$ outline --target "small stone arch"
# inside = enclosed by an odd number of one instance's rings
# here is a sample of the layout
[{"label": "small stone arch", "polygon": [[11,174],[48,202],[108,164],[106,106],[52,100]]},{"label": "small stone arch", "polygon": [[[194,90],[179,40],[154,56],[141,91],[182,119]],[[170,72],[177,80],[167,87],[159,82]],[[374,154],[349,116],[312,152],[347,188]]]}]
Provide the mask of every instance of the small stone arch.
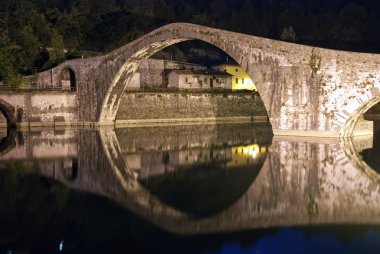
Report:
[{"label": "small stone arch", "polygon": [[7,128],[16,128],[17,126],[17,122],[15,116],[15,109],[12,105],[1,99],[0,100],[0,112],[3,114],[7,121]]},{"label": "small stone arch", "polygon": [[366,112],[376,104],[380,103],[380,94],[376,93],[368,92],[356,97],[347,107],[342,110],[339,116],[338,122],[338,126],[340,125],[342,126],[340,130],[339,137],[346,137],[355,136],[355,128],[359,121],[361,117]]},{"label": "small stone arch", "polygon": [[69,67],[66,67],[62,69],[60,76],[59,84],[62,89],[75,90],[77,87],[77,81],[75,73],[73,69]]}]

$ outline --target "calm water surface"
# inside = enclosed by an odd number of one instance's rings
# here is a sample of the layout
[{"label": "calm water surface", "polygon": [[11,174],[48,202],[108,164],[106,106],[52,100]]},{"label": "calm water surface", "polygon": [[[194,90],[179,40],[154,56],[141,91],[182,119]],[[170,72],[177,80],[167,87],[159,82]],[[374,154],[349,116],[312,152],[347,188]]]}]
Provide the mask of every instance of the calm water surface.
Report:
[{"label": "calm water surface", "polygon": [[[85,130],[37,130],[29,132],[0,132],[0,253],[369,253],[379,253],[380,245],[380,136],[343,139],[280,138],[272,136],[271,126],[265,124],[238,124],[142,127],[117,129]],[[380,125],[376,123],[376,131],[380,134]]]}]

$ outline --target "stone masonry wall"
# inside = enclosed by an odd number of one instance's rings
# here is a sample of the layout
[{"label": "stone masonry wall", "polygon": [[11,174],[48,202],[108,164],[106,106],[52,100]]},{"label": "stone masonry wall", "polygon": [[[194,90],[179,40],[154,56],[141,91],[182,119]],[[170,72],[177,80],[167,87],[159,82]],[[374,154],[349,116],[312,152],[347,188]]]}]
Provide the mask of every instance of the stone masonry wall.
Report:
[{"label": "stone masonry wall", "polygon": [[69,60],[52,69],[36,74],[38,75],[28,77],[27,81],[29,84],[29,86],[41,88],[55,88],[60,87],[61,77],[62,71],[67,68],[71,69],[74,73],[77,84],[78,87],[82,83],[88,81],[92,72],[93,68],[100,64],[102,57],[93,57],[93,58]]},{"label": "stone masonry wall", "polygon": [[29,122],[45,124],[52,124],[55,122],[74,122],[78,121],[78,109],[77,94],[74,92],[56,92],[27,92],[21,93],[3,92],[0,94],[0,98],[14,106],[16,110],[15,114],[16,120],[19,124],[26,124]]},{"label": "stone masonry wall", "polygon": [[117,120],[172,119],[195,118],[211,118],[238,117],[267,116],[266,111],[262,101],[259,95],[255,93],[232,93],[228,94],[198,93],[124,93],[117,116]]}]

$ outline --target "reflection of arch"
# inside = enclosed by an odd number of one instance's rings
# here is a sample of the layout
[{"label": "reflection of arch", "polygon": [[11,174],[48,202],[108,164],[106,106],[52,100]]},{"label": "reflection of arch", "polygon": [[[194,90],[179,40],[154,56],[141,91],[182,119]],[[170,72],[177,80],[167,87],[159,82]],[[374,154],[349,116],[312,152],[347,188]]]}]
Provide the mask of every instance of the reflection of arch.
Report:
[{"label": "reflection of arch", "polygon": [[346,138],[342,138],[340,139],[340,143],[342,147],[342,149],[345,153],[349,161],[358,169],[368,176],[369,180],[370,179],[377,184],[380,184],[380,174],[375,170],[368,165],[366,161],[363,160],[362,156],[359,151],[360,151],[358,143],[362,140],[366,141],[368,144],[368,140],[372,140],[372,136],[363,136],[365,137]]},{"label": "reflection of arch", "polygon": [[65,67],[62,71],[60,77],[60,85],[62,88],[74,90],[77,87],[76,80],[75,72],[69,67]]},{"label": "reflection of arch", "polygon": [[14,128],[17,126],[16,123],[15,113],[15,109],[12,105],[1,99],[0,100],[0,112],[3,114],[7,121],[7,127],[10,128]]},{"label": "reflection of arch", "polygon": [[[269,77],[266,80],[278,78],[278,75],[271,75],[278,70],[279,62],[286,64],[287,60],[282,56],[263,56],[261,52],[255,52],[255,55],[248,55],[244,46],[248,46],[247,41],[235,41],[230,38],[230,34],[221,34],[218,30],[189,24],[172,24],[161,28],[109,54],[103,63],[98,68],[101,70],[95,80],[95,86],[104,84],[108,87],[103,90],[103,94],[99,94],[97,112],[97,119],[101,125],[112,124],[116,118],[117,112],[123,92],[127,86],[143,60],[148,58],[155,53],[171,45],[188,40],[199,40],[210,44],[222,50],[234,59],[244,70],[253,79],[259,78],[260,72]],[[268,89],[267,84],[257,83],[257,89],[262,97],[266,109],[269,115],[271,115],[271,99],[265,94]],[[264,58],[266,63],[261,64]]]},{"label": "reflection of arch", "polygon": [[[194,218],[166,204],[143,188],[129,170],[127,165],[122,162],[122,156],[116,135],[101,128],[100,135],[105,154],[112,169],[125,192],[116,192],[113,184],[111,193],[120,193],[113,196],[113,200],[118,202],[145,219],[169,231],[185,234],[192,234],[274,227],[291,225],[295,226],[327,224],[331,223],[338,224],[356,223],[365,222],[378,223],[378,219],[379,203],[380,196],[377,190],[379,176],[355,163],[354,155],[344,140],[320,138],[311,140],[307,138],[294,137],[290,140],[284,137],[277,138],[273,142],[268,156],[258,176],[244,197],[240,199],[232,206],[222,212],[207,218]],[[289,158],[293,158],[290,165],[283,166],[289,162]]]},{"label": "reflection of arch", "polygon": [[[110,167],[120,185],[122,192],[116,190],[116,185],[112,185],[112,193],[115,193],[113,200],[125,205],[131,211],[159,226],[163,226],[167,230],[172,231],[177,233],[183,231],[176,226],[181,225],[185,227],[190,226],[186,231],[195,232],[199,231],[198,222],[201,223],[209,218],[216,216],[220,216],[220,209],[211,211],[213,213],[207,214],[201,214],[203,216],[195,217],[187,211],[179,209],[167,203],[147,189],[138,179],[136,173],[132,171],[126,162],[123,155],[116,132],[111,128],[99,128],[100,144],[102,148],[104,159],[107,163],[107,168]],[[222,207],[228,210],[245,197],[241,197]],[[267,168],[270,162],[266,159],[261,168]],[[259,169],[254,169],[252,173],[255,179]],[[129,195],[117,195],[121,193],[126,193]]]}]

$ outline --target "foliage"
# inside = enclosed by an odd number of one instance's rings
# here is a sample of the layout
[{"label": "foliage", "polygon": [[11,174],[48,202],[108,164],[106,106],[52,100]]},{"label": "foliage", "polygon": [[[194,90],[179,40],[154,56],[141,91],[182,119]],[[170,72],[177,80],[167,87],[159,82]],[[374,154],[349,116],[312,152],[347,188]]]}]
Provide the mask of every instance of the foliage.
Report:
[{"label": "foliage", "polygon": [[52,33],[52,47],[49,52],[49,60],[53,63],[58,63],[62,61],[65,57],[63,40],[62,36],[55,30],[53,30]]},{"label": "foliage", "polygon": [[[331,48],[372,52],[380,52],[380,2],[376,0],[356,1],[341,0],[337,1],[322,0],[318,1],[302,0],[214,0],[210,1],[194,0],[67,0],[1,0],[0,5],[0,38],[1,60],[0,81],[11,80],[19,74],[30,74],[23,71],[25,67],[40,70],[59,63],[74,52],[83,51],[110,51],[162,25],[172,22],[188,22],[260,36]],[[178,52],[178,59],[185,58]]]},{"label": "foliage", "polygon": [[22,80],[20,76],[13,67],[13,62],[10,60],[14,57],[12,56],[13,48],[11,47],[3,47],[1,48],[0,49],[0,81],[2,81],[6,84],[12,87],[18,87],[22,84]]},{"label": "foliage", "polygon": [[317,54],[319,53],[313,48],[311,53],[309,61],[309,65],[311,69],[312,73],[312,77],[319,71],[321,67],[321,63],[322,59],[321,55]]},{"label": "foliage", "polygon": [[285,27],[282,32],[280,37],[281,39],[282,40],[291,42],[295,42],[297,41],[296,34],[293,27],[291,26],[287,27]]}]

